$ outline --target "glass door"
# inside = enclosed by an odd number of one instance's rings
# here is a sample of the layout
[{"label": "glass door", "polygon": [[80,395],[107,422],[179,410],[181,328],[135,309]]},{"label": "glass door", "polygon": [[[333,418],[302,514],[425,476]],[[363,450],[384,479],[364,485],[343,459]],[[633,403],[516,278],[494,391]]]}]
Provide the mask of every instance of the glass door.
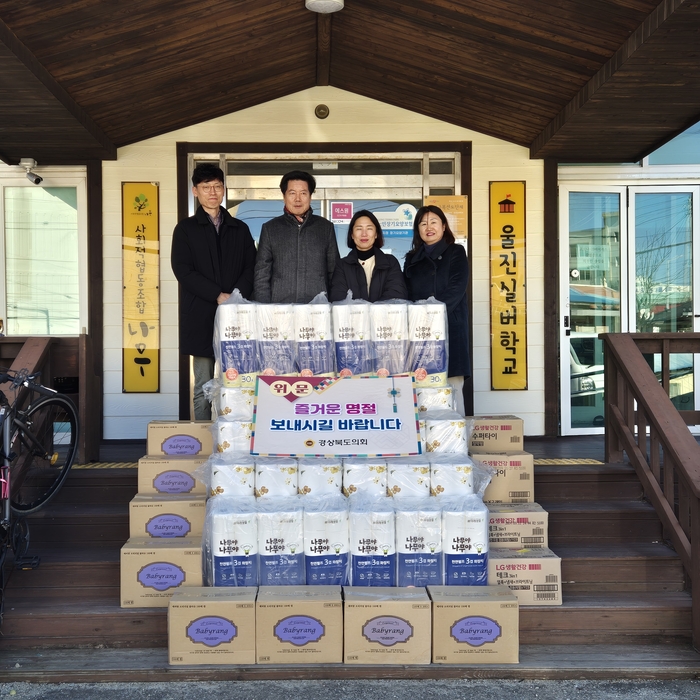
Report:
[{"label": "glass door", "polygon": [[[700,186],[579,187],[568,185],[560,187],[561,335],[560,375],[561,379],[561,431],[563,435],[601,433],[604,425],[604,372],[602,342],[597,335],[606,332],[669,333],[698,332],[700,328],[700,305],[697,300],[699,227],[696,212],[700,203]],[[676,353],[670,359],[670,398],[679,410],[698,410],[700,395],[694,389],[700,366],[691,354]],[[646,360],[661,380],[661,357],[649,354]]]},{"label": "glass door", "polygon": [[604,429],[604,373],[602,341],[598,337],[599,333],[627,331],[624,297],[626,293],[626,266],[622,251],[626,251],[626,188],[578,188],[561,186],[560,193],[561,328],[560,345],[561,409],[561,433],[566,435],[602,433]]},{"label": "glass door", "polygon": [[[698,271],[696,248],[698,239],[697,207],[700,188],[691,186],[667,187],[630,187],[629,228],[634,234],[630,241],[630,331],[642,333],[675,333],[698,331],[700,313],[695,293]],[[696,410],[699,400],[694,388],[696,371],[692,354],[675,353],[670,356],[670,399],[679,410]],[[653,371],[661,378],[661,355],[648,355],[646,359]]]}]

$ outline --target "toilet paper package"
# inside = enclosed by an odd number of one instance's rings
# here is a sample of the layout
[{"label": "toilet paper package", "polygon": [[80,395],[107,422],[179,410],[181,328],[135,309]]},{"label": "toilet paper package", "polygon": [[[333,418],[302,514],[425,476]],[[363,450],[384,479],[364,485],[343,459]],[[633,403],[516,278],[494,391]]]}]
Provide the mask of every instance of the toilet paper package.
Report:
[{"label": "toilet paper package", "polygon": [[306,458],[298,460],[298,490],[300,495],[317,497],[324,496],[340,496],[342,492],[342,484],[343,468],[341,459]]},{"label": "toilet paper package", "polygon": [[256,503],[258,514],[258,543],[260,566],[260,585],[305,585],[303,514],[302,506],[297,496],[290,498],[281,498],[258,499]]},{"label": "toilet paper package", "polygon": [[445,304],[432,297],[430,299],[416,302],[408,307],[408,329],[409,349],[408,356],[409,368],[414,374],[416,386],[437,387],[443,387],[447,385],[448,358],[447,353],[447,321]]},{"label": "toilet paper package", "polygon": [[418,423],[420,439],[421,451],[422,454],[426,454],[428,451],[427,447],[426,426],[426,422],[425,418],[419,418]]},{"label": "toilet paper package", "polygon": [[379,302],[370,305],[371,335],[374,359],[374,370],[378,376],[387,376],[409,372],[407,359],[408,343],[408,302]]},{"label": "toilet paper package", "polygon": [[463,498],[441,499],[442,513],[442,546],[444,555],[445,585],[488,585],[488,529],[489,515],[486,507],[478,496],[468,496]]},{"label": "toilet paper package", "polygon": [[256,304],[256,311],[257,316],[259,363],[261,373],[267,375],[296,375],[294,305],[290,304]]},{"label": "toilet paper package", "polygon": [[402,500],[408,498],[426,498],[430,496],[430,464],[427,457],[417,456],[415,457],[393,458],[387,459],[388,474],[387,485],[388,483],[387,494],[397,500]]},{"label": "toilet paper package", "polygon": [[203,386],[205,397],[211,402],[214,419],[219,418],[223,420],[240,421],[248,422],[252,421],[255,402],[255,388],[226,387],[216,380],[212,380]]},{"label": "toilet paper package", "polygon": [[297,362],[297,368],[301,376],[332,376],[335,372],[334,351],[331,306],[327,301],[324,293],[318,295],[308,304],[294,305],[294,316]]},{"label": "toilet paper package", "polygon": [[475,494],[475,466],[473,461],[467,454],[430,453],[429,459],[431,467],[431,492],[432,496],[449,497],[463,497]]},{"label": "toilet paper package", "polygon": [[203,536],[204,550],[205,579],[210,586],[257,586],[259,582],[258,527],[255,498],[239,499],[221,496],[208,500],[206,509],[204,538]]},{"label": "toilet paper package", "polygon": [[343,462],[343,492],[348,498],[361,497],[371,500],[385,497],[387,493],[387,460],[367,458],[345,458]]},{"label": "toilet paper package", "polygon": [[243,299],[239,291],[235,290],[227,301],[218,306],[215,317],[213,347],[218,369],[218,376],[224,387],[243,387],[255,388],[255,378],[259,372],[257,341],[256,305]]},{"label": "toilet paper package", "polygon": [[352,300],[350,291],[349,299],[332,304],[333,335],[335,346],[337,372],[340,377],[371,374],[374,369],[372,351],[370,312],[371,307],[370,303],[363,300]]},{"label": "toilet paper package", "polygon": [[351,585],[372,587],[377,586],[392,587],[396,585],[395,513],[391,499],[364,500],[359,497],[350,501],[349,520],[351,568],[350,573]]},{"label": "toilet paper package", "polygon": [[349,529],[348,502],[341,494],[322,498],[309,497],[303,498],[304,514],[304,550],[307,585],[347,585],[349,580]]},{"label": "toilet paper package", "polygon": [[250,453],[250,442],[253,430],[253,424],[248,421],[235,421],[218,418],[211,426],[213,441],[214,452],[221,453],[238,453],[245,452]]},{"label": "toilet paper package", "polygon": [[428,452],[451,453],[467,453],[469,422],[455,411],[429,411],[422,415],[426,425],[426,446]]},{"label": "toilet paper package", "polygon": [[398,566],[398,586],[412,586],[443,585],[443,566],[441,525],[442,519],[440,505],[436,503],[436,499],[407,499],[396,504],[396,543]]},{"label": "toilet paper package", "polygon": [[255,462],[256,467],[255,474],[255,495],[259,498],[288,498],[296,496],[298,492],[298,468],[297,461],[292,458],[274,458],[256,457]]},{"label": "toilet paper package", "polygon": [[225,496],[237,498],[255,498],[255,460],[251,455],[239,452],[216,454],[211,456],[202,467],[209,467],[209,496]]},{"label": "toilet paper package", "polygon": [[416,387],[417,409],[420,416],[428,411],[445,410],[454,411],[454,398],[452,386],[440,387],[442,388],[422,387]]}]

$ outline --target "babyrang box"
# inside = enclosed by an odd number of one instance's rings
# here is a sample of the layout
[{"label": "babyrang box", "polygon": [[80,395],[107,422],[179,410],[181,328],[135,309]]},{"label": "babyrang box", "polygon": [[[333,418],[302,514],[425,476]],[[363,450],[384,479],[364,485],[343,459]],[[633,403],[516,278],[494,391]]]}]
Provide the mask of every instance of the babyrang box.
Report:
[{"label": "babyrang box", "polygon": [[485,503],[534,503],[534,459],[532,454],[522,451],[517,452],[493,452],[472,454],[473,458],[491,467],[496,471],[485,491],[483,499]]},{"label": "babyrang box", "polygon": [[121,607],[137,608],[142,607],[167,607],[169,600],[176,590],[186,587],[199,587],[203,585],[202,570],[201,537],[199,538],[178,538],[174,539],[132,538],[121,548],[120,563],[120,587]]},{"label": "babyrang box", "polygon": [[193,495],[206,494],[206,485],[191,474],[204,463],[208,457],[203,455],[193,457],[183,456],[172,456],[153,455],[141,457],[138,463],[138,493],[143,495],[158,494],[189,494]]},{"label": "babyrang box", "polygon": [[346,664],[429,664],[431,659],[431,603],[424,588],[407,588],[387,587],[383,588],[343,587],[345,620],[344,639],[344,660]]},{"label": "babyrang box", "polygon": [[170,665],[193,664],[255,664],[255,602],[258,588],[235,587],[231,588],[192,587],[180,590],[173,594],[168,607],[168,638],[169,660]]},{"label": "babyrang box", "polygon": [[342,663],[343,625],[343,610],[340,586],[264,586],[259,588],[256,606],[256,658],[258,664],[299,664]]},{"label": "babyrang box", "polygon": [[197,496],[181,495],[136,495],[130,503],[129,516],[130,537],[172,538],[202,536],[203,532],[206,506],[206,496],[202,495]]},{"label": "babyrang box", "polygon": [[548,547],[548,513],[538,503],[526,503],[524,504],[489,504],[489,544],[491,548],[502,548],[515,549]]},{"label": "babyrang box", "polygon": [[147,455],[190,456],[202,455],[207,456],[212,455],[213,445],[213,440],[211,431],[212,421],[151,421],[147,428]]},{"label": "babyrang box", "polygon": [[562,605],[561,574],[561,559],[548,548],[514,550],[493,548],[489,551],[488,572],[488,585],[509,586],[518,598],[520,606],[543,605]]},{"label": "babyrang box", "polygon": [[444,664],[513,664],[519,662],[519,607],[517,598],[512,591],[496,586],[428,586],[427,591],[432,600],[433,638],[433,663]]},{"label": "babyrang box", "polygon": [[523,420],[513,415],[497,416],[481,416],[467,417],[467,420],[473,420],[473,428],[468,448],[470,452],[476,453],[483,452],[493,452],[521,450],[523,446]]}]

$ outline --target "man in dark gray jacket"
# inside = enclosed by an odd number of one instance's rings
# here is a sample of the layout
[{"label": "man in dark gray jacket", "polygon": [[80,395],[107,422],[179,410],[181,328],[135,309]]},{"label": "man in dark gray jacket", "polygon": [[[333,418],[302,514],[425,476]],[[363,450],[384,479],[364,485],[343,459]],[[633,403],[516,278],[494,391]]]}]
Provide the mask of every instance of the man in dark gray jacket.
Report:
[{"label": "man in dark gray jacket", "polygon": [[283,176],[280,186],[284,199],[284,214],[263,224],[259,241],[254,278],[254,299],[259,302],[288,303],[308,303],[313,297],[322,292],[328,293],[333,272],[339,256],[334,227],[331,222],[312,213],[311,198],[316,186],[315,177],[303,171],[292,171]]}]

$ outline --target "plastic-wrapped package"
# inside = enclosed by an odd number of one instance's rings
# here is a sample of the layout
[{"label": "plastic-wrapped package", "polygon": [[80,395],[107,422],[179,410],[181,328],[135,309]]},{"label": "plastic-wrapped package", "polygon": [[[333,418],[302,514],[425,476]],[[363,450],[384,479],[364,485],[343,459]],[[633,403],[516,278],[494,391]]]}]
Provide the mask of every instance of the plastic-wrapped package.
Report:
[{"label": "plastic-wrapped package", "polygon": [[251,455],[244,453],[228,453],[222,454],[214,453],[200,469],[207,475],[206,483],[210,497],[221,496],[240,498],[254,498],[255,480],[255,466],[254,459]]},{"label": "plastic-wrapped package", "polygon": [[256,304],[258,334],[259,338],[258,343],[260,370],[263,375],[296,375],[295,345],[294,306],[290,304]]},{"label": "plastic-wrapped package", "polygon": [[448,355],[447,350],[447,314],[445,304],[432,297],[428,299],[411,304],[408,308],[409,368],[414,374],[416,386],[439,387],[447,386]]},{"label": "plastic-wrapped package", "polygon": [[359,497],[367,499],[384,498],[387,493],[387,461],[380,458],[344,458],[343,463],[343,491],[348,498]]},{"label": "plastic-wrapped package", "polygon": [[224,420],[251,422],[252,421],[255,403],[255,388],[229,387],[225,387],[217,383],[211,388],[209,400],[212,402],[213,415]]},{"label": "plastic-wrapped package", "polygon": [[383,377],[408,372],[407,352],[408,348],[408,302],[377,302],[370,306],[371,334],[374,358],[374,369],[377,375]]},{"label": "plastic-wrapped package", "polygon": [[298,468],[297,461],[292,458],[274,458],[256,457],[255,462],[256,467],[255,474],[255,495],[260,498],[287,498],[296,496],[298,492]]},{"label": "plastic-wrapped package", "polygon": [[442,546],[444,555],[445,585],[488,585],[488,554],[489,544],[488,529],[489,515],[486,507],[478,496],[468,496],[463,498],[441,499],[442,513]]},{"label": "plastic-wrapped package", "polygon": [[253,423],[245,421],[235,421],[219,418],[212,424],[211,429],[213,439],[214,451],[220,453],[238,453],[245,452],[250,453],[250,445],[253,429]]},{"label": "plastic-wrapped package", "polygon": [[341,302],[337,302],[332,305],[333,333],[335,348],[337,372],[340,377],[369,374],[374,370],[372,351],[370,312],[371,306],[369,302],[362,300],[351,300],[352,293],[348,292],[348,299]]},{"label": "plastic-wrapped package", "polygon": [[340,496],[342,492],[342,484],[343,468],[341,459],[323,458],[306,458],[298,460],[298,490],[300,495],[307,496]]},{"label": "plastic-wrapped package", "polygon": [[298,497],[277,499],[258,499],[256,504],[258,512],[258,545],[260,564],[260,585],[305,585],[303,510]]},{"label": "plastic-wrapped package", "polygon": [[468,421],[455,411],[431,411],[422,415],[426,425],[426,444],[428,452],[451,453],[467,454],[467,447]]},{"label": "plastic-wrapped package", "polygon": [[221,496],[207,501],[203,542],[204,546],[204,555],[205,579],[210,586],[259,586],[258,526],[255,498],[238,499]]},{"label": "plastic-wrapped package", "polygon": [[426,422],[425,418],[419,418],[418,422],[420,439],[421,450],[421,454],[425,455],[428,451],[427,444],[427,439]]},{"label": "plastic-wrapped package", "polygon": [[387,459],[388,473],[388,484],[387,493],[395,499],[400,500],[406,499],[425,498],[430,497],[430,464],[427,457],[418,456],[414,457],[392,458]]},{"label": "plastic-wrapped package", "polygon": [[347,585],[349,580],[349,531],[348,502],[341,494],[322,498],[308,497],[303,500],[304,512],[304,549],[307,585]]},{"label": "plastic-wrapped package", "polygon": [[433,496],[444,498],[465,497],[473,494],[482,499],[486,489],[496,472],[494,468],[484,464],[476,459],[465,454],[431,453],[429,459],[431,466],[431,492]]},{"label": "plastic-wrapped package", "polygon": [[367,500],[359,498],[351,499],[349,517],[351,568],[351,586],[396,586],[395,513],[391,499],[384,497],[383,499]]},{"label": "plastic-wrapped package", "polygon": [[308,304],[302,304],[294,305],[294,316],[297,366],[300,376],[332,376],[335,371],[331,305],[327,302],[326,295],[323,293],[318,295]]},{"label": "plastic-wrapped package", "polygon": [[471,458],[465,454],[431,453],[429,461],[431,466],[431,493],[435,496],[456,497],[472,495],[474,491],[474,464]]},{"label": "plastic-wrapped package", "polygon": [[446,387],[436,388],[428,387],[416,388],[417,408],[420,416],[428,411],[445,410],[454,411],[454,399],[452,387],[448,386]]},{"label": "plastic-wrapped package", "polygon": [[443,585],[443,571],[441,509],[437,499],[407,499],[396,504],[396,542],[398,565],[398,586],[412,586]]},{"label": "plastic-wrapped package", "polygon": [[218,375],[224,387],[243,387],[255,388],[255,378],[259,372],[257,341],[256,305],[245,300],[235,289],[229,298],[217,307],[214,326],[213,347],[218,369]]}]

